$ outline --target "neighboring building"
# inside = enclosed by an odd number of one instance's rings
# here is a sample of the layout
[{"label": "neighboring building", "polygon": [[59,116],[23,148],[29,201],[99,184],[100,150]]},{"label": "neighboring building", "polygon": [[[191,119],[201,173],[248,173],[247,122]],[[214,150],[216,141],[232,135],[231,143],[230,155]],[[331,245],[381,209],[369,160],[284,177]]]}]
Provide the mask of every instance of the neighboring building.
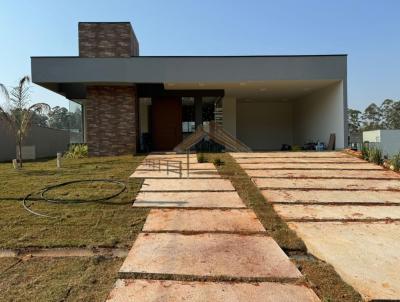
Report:
[{"label": "neighboring building", "polygon": [[[22,150],[22,155],[23,159],[32,159],[56,157],[57,152],[64,152],[68,149],[69,141],[69,132],[66,130],[62,130],[32,125],[27,136],[24,140]],[[9,161],[16,158],[16,141],[12,132],[8,129],[6,124],[0,119],[0,162]]]},{"label": "neighboring building", "polygon": [[91,155],[112,155],[136,152],[143,149],[160,150],[172,150],[187,135],[193,132],[196,126],[213,121],[223,126],[225,130],[254,150],[279,150],[282,144],[302,145],[311,141],[328,142],[331,133],[336,134],[336,148],[344,148],[347,144],[347,55],[255,56],[139,56],[139,45],[130,23],[101,23],[79,22],[79,57],[31,57],[33,82],[83,105],[84,115],[84,137]]},{"label": "neighboring building", "polygon": [[352,132],[350,133],[349,134],[349,141],[348,145],[353,149],[357,150],[361,150],[362,146],[362,132]]},{"label": "neighboring building", "polygon": [[363,131],[363,142],[371,143],[381,149],[384,156],[392,157],[394,155],[400,152],[400,130],[374,130],[370,131]]}]

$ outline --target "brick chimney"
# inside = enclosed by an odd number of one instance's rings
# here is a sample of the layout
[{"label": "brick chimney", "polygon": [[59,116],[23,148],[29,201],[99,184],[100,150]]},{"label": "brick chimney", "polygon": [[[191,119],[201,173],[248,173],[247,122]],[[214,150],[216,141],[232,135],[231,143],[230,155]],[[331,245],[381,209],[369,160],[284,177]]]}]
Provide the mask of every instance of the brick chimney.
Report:
[{"label": "brick chimney", "polygon": [[82,57],[102,58],[107,57],[126,57],[139,56],[139,44],[131,25],[129,22],[79,22],[79,56]]}]

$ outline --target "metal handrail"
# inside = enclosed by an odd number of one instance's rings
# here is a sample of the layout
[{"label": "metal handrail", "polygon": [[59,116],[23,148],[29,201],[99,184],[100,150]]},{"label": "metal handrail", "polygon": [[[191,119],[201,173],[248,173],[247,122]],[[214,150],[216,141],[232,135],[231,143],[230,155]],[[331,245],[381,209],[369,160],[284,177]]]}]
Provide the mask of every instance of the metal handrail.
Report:
[{"label": "metal handrail", "polygon": [[[153,168],[153,170],[156,170],[158,166],[158,171],[161,171],[161,166],[166,166],[166,174],[169,175],[169,172],[171,171],[179,170],[179,177],[182,178],[182,162],[180,161],[169,160],[153,159],[145,159],[144,161],[147,166]],[[177,169],[172,169],[169,167],[175,168]],[[189,172],[188,170],[188,174],[189,176]]]}]

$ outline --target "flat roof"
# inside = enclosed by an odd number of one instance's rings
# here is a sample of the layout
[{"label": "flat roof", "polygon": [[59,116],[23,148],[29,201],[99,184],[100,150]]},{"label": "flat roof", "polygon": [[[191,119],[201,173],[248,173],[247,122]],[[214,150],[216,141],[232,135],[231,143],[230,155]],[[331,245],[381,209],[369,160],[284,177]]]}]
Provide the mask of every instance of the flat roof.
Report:
[{"label": "flat roof", "polygon": [[270,81],[347,81],[347,55],[341,54],[339,55],[319,55],[235,56],[151,56],[92,58],[75,56],[65,57],[31,57],[32,82],[56,92],[65,93],[68,85],[68,91],[80,91],[79,95],[83,94],[86,85],[120,85],[143,84],[180,84],[184,87],[193,87],[193,83],[206,87],[214,85],[213,89],[219,89],[227,86],[226,84],[260,83]]},{"label": "flat roof", "polygon": [[[323,54],[307,55],[298,54],[294,55],[170,55],[166,56],[156,55],[147,55],[133,56],[130,58],[244,58],[248,57],[252,58],[253,57],[257,58],[257,57],[261,58],[266,57],[325,57],[348,56],[348,54]],[[31,58],[81,58],[83,57],[77,56],[31,56]]]}]

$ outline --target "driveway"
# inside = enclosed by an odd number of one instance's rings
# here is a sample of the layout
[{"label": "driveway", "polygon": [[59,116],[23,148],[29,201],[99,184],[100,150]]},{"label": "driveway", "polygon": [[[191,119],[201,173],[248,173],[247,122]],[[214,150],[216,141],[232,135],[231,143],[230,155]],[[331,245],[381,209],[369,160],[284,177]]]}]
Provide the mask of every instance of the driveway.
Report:
[{"label": "driveway", "polygon": [[400,178],[398,174],[341,152],[260,152],[258,153],[235,153],[231,154],[257,185],[268,202],[272,203],[278,214],[286,220],[291,228],[302,238],[311,254],[331,264],[346,282],[353,286],[366,300],[400,300]]},{"label": "driveway", "polygon": [[[111,302],[134,301],[189,301],[193,302],[212,301],[256,301],[287,302],[291,301],[310,302],[321,301],[312,290],[304,285],[297,284],[302,280],[302,275],[272,237],[268,236],[263,226],[253,211],[247,208],[229,180],[220,177],[214,165],[207,163],[198,163],[195,155],[190,155],[191,167],[189,172],[178,161],[186,162],[186,156],[174,154],[151,154],[131,177],[146,178],[132,207],[143,207],[151,209],[143,228],[119,271],[119,278],[107,301]],[[175,166],[180,166],[185,170],[177,172]]]}]

